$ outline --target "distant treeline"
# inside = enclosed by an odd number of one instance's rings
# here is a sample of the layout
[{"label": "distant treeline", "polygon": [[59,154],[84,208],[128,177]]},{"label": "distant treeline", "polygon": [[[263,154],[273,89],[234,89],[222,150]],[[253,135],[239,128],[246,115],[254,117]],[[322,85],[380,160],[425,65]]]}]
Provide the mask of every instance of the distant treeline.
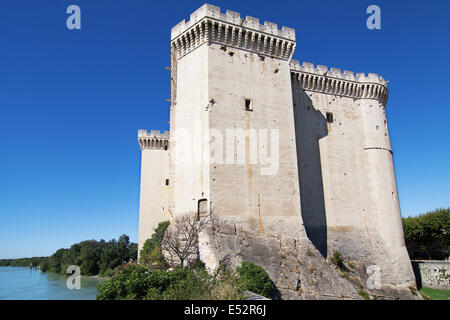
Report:
[{"label": "distant treeline", "polygon": [[25,266],[29,267],[31,266],[36,267],[41,264],[42,261],[49,258],[50,257],[30,257],[32,258],[28,258],[8,259],[0,259],[0,266],[16,266],[20,267]]},{"label": "distant treeline", "polygon": [[448,258],[450,253],[450,208],[440,209],[414,217],[403,218],[403,224],[406,246],[411,259],[421,259],[442,260]]},{"label": "distant treeline", "polygon": [[30,265],[35,267],[39,266],[42,272],[53,272],[65,275],[68,265],[76,265],[80,267],[82,275],[94,275],[109,276],[113,274],[115,268],[125,262],[137,259],[137,243],[130,243],[128,235],[122,235],[117,241],[113,239],[107,242],[103,240],[98,241],[94,240],[87,240],[73,245],[68,249],[58,249],[51,257],[40,257],[13,259],[0,259],[0,266],[22,266],[29,267]]}]

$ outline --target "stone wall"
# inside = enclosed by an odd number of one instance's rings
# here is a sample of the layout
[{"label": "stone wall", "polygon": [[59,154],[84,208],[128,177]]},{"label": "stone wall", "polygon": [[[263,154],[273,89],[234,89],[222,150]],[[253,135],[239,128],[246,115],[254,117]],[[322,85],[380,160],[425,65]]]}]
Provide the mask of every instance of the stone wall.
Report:
[{"label": "stone wall", "polygon": [[148,130],[138,130],[138,141],[142,151],[141,160],[140,204],[139,207],[139,225],[138,248],[138,256],[146,239],[150,238],[156,228],[160,222],[170,220],[168,210],[169,188],[169,132],[160,133],[159,131],[146,132]]},{"label": "stone wall", "polygon": [[427,287],[439,289],[445,289],[450,290],[450,261],[439,261],[413,260],[412,264],[416,278],[418,288]]},{"label": "stone wall", "polygon": [[375,74],[364,75],[346,71],[342,73],[338,69],[304,63],[301,67],[297,61],[291,61],[291,67],[294,115],[296,135],[302,218],[308,237],[325,257],[337,251],[348,259],[361,261],[380,267],[382,275],[381,283],[407,286],[414,285],[414,277],[404,242],[393,160],[385,109],[387,98],[387,90],[384,79]]},{"label": "stone wall", "polygon": [[[286,235],[297,235],[305,234],[301,222],[295,138],[289,65],[286,61],[274,58],[264,58],[257,54],[240,49],[211,44],[208,49],[209,69],[209,97],[216,102],[209,110],[209,128],[222,136],[225,149],[223,156],[224,160],[210,163],[210,197],[212,213],[265,232],[273,231]],[[245,99],[251,100],[252,111],[245,109]],[[234,137],[230,132],[237,133]]]}]

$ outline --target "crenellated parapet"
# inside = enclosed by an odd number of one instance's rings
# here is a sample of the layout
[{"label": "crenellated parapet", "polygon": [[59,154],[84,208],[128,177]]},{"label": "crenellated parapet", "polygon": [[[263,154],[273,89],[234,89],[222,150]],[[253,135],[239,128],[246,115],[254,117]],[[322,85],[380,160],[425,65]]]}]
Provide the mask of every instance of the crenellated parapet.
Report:
[{"label": "crenellated parapet", "polygon": [[162,133],[158,130],[154,130],[150,131],[150,133],[146,130],[138,130],[138,140],[141,150],[146,149],[164,150],[168,150],[169,146],[169,131],[165,131]]},{"label": "crenellated parapet", "polygon": [[295,49],[295,30],[284,26],[279,30],[277,24],[266,21],[261,25],[258,18],[248,16],[244,19],[240,17],[240,13],[227,10],[225,14],[220,12],[220,8],[216,6],[205,4],[190,15],[190,21],[184,20],[172,28],[171,39],[172,52],[175,52],[177,59],[179,59],[204,43],[215,43],[243,49],[263,55],[274,57],[285,60],[291,59]]},{"label": "crenellated parapet", "polygon": [[353,72],[345,70],[342,72],[337,68],[331,68],[328,70],[327,66],[317,65],[316,67],[311,63],[305,62],[301,66],[298,60],[291,60],[290,65],[292,78],[295,85],[305,90],[360,99],[372,99],[380,101],[385,106],[388,98],[388,90],[385,81],[383,77],[370,72],[367,76],[363,73],[354,74]]}]

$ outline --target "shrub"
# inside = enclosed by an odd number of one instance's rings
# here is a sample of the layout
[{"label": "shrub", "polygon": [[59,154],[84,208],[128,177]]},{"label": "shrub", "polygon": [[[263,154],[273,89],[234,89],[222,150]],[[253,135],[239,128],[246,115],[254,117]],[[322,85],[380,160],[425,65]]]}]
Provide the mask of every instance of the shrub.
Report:
[{"label": "shrub", "polygon": [[143,299],[152,300],[208,300],[229,299],[238,300],[244,298],[243,290],[238,287],[237,282],[237,276],[229,270],[219,270],[211,274],[199,266],[193,269],[178,267],[171,271],[161,270],[153,270],[141,265],[130,265],[120,270],[110,279],[106,281],[104,285],[99,286],[97,298],[99,300]]},{"label": "shrub", "polygon": [[341,253],[337,251],[336,250],[331,258],[331,262],[337,266],[342,272],[347,272],[349,271],[347,267],[346,267],[344,263],[344,259],[341,254]]},{"label": "shrub", "polygon": [[147,294],[148,289],[150,285],[150,275],[149,270],[145,267],[137,265],[131,265],[119,271],[110,279],[106,281],[103,285],[99,285],[97,297],[98,300],[128,300],[143,299]]},{"label": "shrub", "polygon": [[270,298],[272,293],[275,288],[274,284],[266,272],[263,268],[250,262],[244,262],[236,270],[239,276],[238,281],[238,285],[244,290],[248,290],[250,291],[268,298]]},{"label": "shrub", "polygon": [[140,263],[147,265],[152,265],[154,262],[159,268],[163,268],[167,266],[166,262],[162,254],[161,249],[161,242],[163,239],[166,230],[170,223],[169,221],[165,221],[158,224],[158,226],[155,230],[151,237],[145,241],[143,246],[140,252]]},{"label": "shrub", "polygon": [[161,298],[165,300],[204,300],[210,298],[210,294],[213,283],[211,281],[211,277],[206,273],[206,274],[202,272],[198,273],[192,269],[188,269],[179,267],[170,273],[178,271],[185,271],[178,273],[179,277],[172,278],[168,286],[161,295]]}]

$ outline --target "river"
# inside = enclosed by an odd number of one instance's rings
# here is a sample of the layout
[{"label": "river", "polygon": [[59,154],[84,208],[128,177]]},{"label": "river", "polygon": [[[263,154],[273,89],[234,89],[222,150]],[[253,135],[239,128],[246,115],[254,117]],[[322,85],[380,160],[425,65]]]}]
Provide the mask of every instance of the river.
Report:
[{"label": "river", "polygon": [[66,284],[67,276],[51,273],[44,273],[33,269],[21,267],[0,267],[0,300],[95,300],[97,293],[97,285],[104,283],[104,280],[87,278],[81,278],[81,289],[68,289]]}]

